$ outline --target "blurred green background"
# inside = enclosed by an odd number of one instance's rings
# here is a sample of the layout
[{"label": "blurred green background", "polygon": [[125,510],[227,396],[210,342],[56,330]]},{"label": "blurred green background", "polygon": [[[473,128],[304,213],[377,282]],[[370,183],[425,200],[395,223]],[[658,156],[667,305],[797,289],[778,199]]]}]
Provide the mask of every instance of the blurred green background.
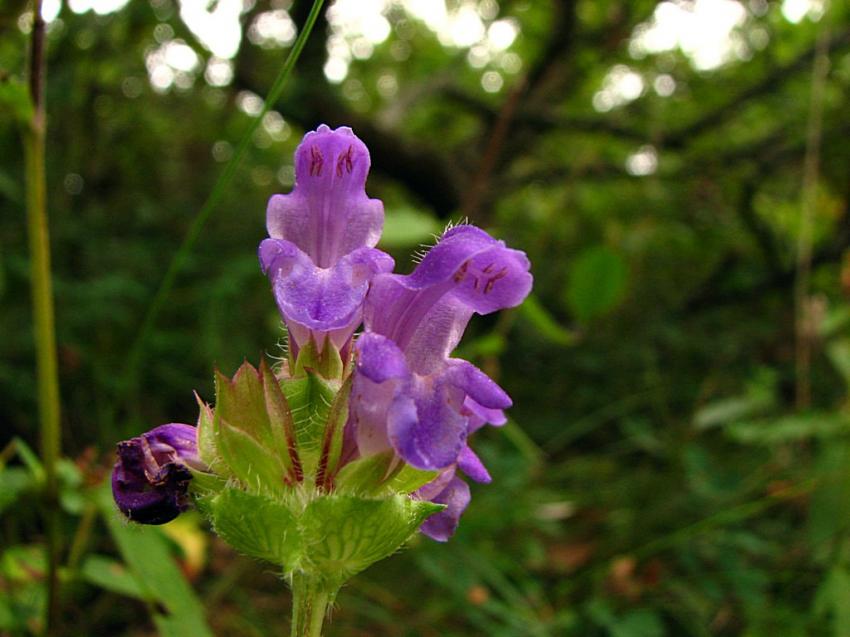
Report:
[{"label": "blurred green background", "polygon": [[[194,390],[211,401],[213,366],[231,374],[242,360],[279,354],[280,319],[256,258],[268,197],[293,185],[292,153],[303,132],[323,123],[352,126],[373,152],[368,193],[385,201],[387,220],[382,246],[408,271],[411,253],[448,222],[466,217],[531,256],[535,293],[520,310],[474,319],[461,351],[498,380],[516,400],[508,427],[481,431],[474,443],[496,480],[473,488],[473,501],[454,540],[444,546],[419,538],[411,548],[356,577],[341,593],[327,633],[342,636],[573,635],[595,637],[850,635],[850,279],[848,198],[850,194],[850,5],[824,0],[341,0],[330,2],[281,98],[253,136],[251,149],[183,268],[137,359],[127,360],[169,262],[265,96],[309,10],[309,2],[269,0],[49,0],[43,8],[48,25],[48,189],[62,397],[62,616],[65,635],[266,636],[288,632],[289,594],[272,569],[235,554],[191,515],[142,534],[119,522],[102,490],[115,442],[165,422],[195,422]],[[12,87],[24,77],[31,7],[17,0],[2,0],[0,19],[0,635],[36,635],[42,628],[44,568],[39,500],[38,428],[20,133],[11,116]]]}]

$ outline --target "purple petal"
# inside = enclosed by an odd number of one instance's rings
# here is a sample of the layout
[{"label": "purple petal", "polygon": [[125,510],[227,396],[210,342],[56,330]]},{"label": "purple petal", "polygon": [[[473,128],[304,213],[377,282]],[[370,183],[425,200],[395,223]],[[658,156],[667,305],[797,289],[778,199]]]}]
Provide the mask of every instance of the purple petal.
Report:
[{"label": "purple petal", "polygon": [[269,202],[267,214],[267,228],[271,238],[290,240],[319,267],[329,268],[345,255],[363,247],[373,247],[377,244],[383,225],[383,205],[379,200],[367,198],[365,184],[370,165],[368,149],[347,126],[332,130],[323,124],[316,130],[305,135],[295,154],[296,184],[289,195],[274,195]]},{"label": "purple petal", "polygon": [[469,434],[490,420],[500,422],[504,418],[501,410],[511,405],[510,399],[500,387],[470,363],[457,359],[446,360],[441,369],[429,375],[412,374],[408,369],[401,351],[387,337],[367,332],[357,341],[358,360],[352,398],[352,425],[356,430],[361,456],[386,450],[390,445],[403,460],[415,467],[428,470],[441,469],[457,462]]},{"label": "purple petal", "polygon": [[444,490],[430,500],[436,503],[448,505],[444,510],[429,517],[420,528],[420,532],[437,541],[445,542],[453,535],[458,525],[459,519],[463,512],[469,504],[471,497],[468,485],[461,478],[453,477]]},{"label": "purple petal", "polygon": [[507,248],[503,241],[495,240],[484,231],[473,226],[463,225],[448,230],[411,276],[416,286],[420,287],[451,279],[454,293],[479,314],[486,314],[496,310],[515,306],[521,303],[530,291],[532,283],[529,261],[523,252]]},{"label": "purple petal", "polygon": [[456,475],[456,465],[451,465],[442,471],[431,481],[422,486],[414,495],[421,500],[432,500],[440,494],[448,485]]},{"label": "purple petal", "polygon": [[197,428],[191,425],[175,423],[158,426],[141,436],[147,441],[151,452],[157,462],[162,463],[170,461],[180,461],[196,469],[203,469],[204,467],[197,450]]},{"label": "purple petal", "polygon": [[188,486],[191,479],[190,467],[203,470],[204,466],[198,455],[195,426],[173,423],[158,427],[140,436],[118,444],[118,460],[115,465],[112,476],[113,496],[118,507],[125,516],[134,521],[146,524],[162,524],[171,520],[188,507]]},{"label": "purple petal", "polygon": [[350,401],[349,420],[346,427],[351,429],[356,440],[359,456],[364,457],[392,449],[387,430],[387,412],[397,392],[399,381],[391,380],[381,383],[375,383],[363,374],[357,373],[354,379]]},{"label": "purple petal", "polygon": [[407,354],[409,364],[418,371],[434,363],[419,358],[435,351],[444,357],[456,346],[472,313],[485,314],[499,309],[519,305],[529,292],[532,282],[528,260],[523,252],[506,248],[504,242],[495,240],[482,230],[471,226],[460,226],[447,231],[410,276],[384,274],[376,277],[366,303],[364,318],[367,329],[390,337]]},{"label": "purple petal", "polygon": [[405,277],[399,275],[381,274],[375,277],[367,297],[364,312],[364,320],[367,330],[390,337],[405,353],[410,367],[424,376],[439,368],[445,359],[457,345],[473,312],[465,305],[449,295],[439,286],[419,291],[413,290],[405,286]]},{"label": "purple petal", "polygon": [[323,343],[325,335],[329,335],[334,344],[340,347],[346,342],[360,322],[363,301],[374,274],[391,270],[394,262],[388,255],[374,248],[360,248],[342,258],[330,268],[317,267],[304,252],[293,243],[282,239],[266,239],[260,244],[259,255],[262,267],[271,280],[275,299],[297,345],[304,346],[307,333],[302,328],[310,330],[319,346]]},{"label": "purple petal", "polygon": [[478,404],[488,409],[498,410],[507,409],[512,405],[512,401],[505,391],[493,381],[483,372],[467,361],[459,359],[449,359],[445,375],[448,382],[461,389]]},{"label": "purple petal", "polygon": [[472,479],[480,483],[490,483],[492,478],[480,459],[468,445],[462,449],[457,461],[457,467]]},{"label": "purple petal", "polygon": [[454,464],[465,442],[467,434],[467,419],[461,412],[464,396],[462,392],[442,378],[426,378],[414,377],[413,382],[396,395],[387,413],[387,430],[394,449],[404,460],[414,467],[427,470],[441,469]]},{"label": "purple petal", "polygon": [[407,379],[410,375],[404,355],[394,342],[380,335],[372,333],[365,333],[358,338],[355,346],[357,353],[357,371],[376,383],[382,383],[391,379]]},{"label": "purple petal", "polygon": [[410,383],[411,377],[403,354],[393,342],[378,334],[366,333],[357,338],[355,347],[357,355],[356,372],[350,402],[350,418],[347,426],[352,429],[360,456],[366,456],[392,449],[388,436],[387,427],[387,412],[395,397],[402,387]]},{"label": "purple petal", "polygon": [[489,409],[477,403],[468,396],[464,401],[464,412],[468,414],[469,421],[469,436],[486,424],[490,424],[496,426],[502,426],[508,421],[502,409]]}]

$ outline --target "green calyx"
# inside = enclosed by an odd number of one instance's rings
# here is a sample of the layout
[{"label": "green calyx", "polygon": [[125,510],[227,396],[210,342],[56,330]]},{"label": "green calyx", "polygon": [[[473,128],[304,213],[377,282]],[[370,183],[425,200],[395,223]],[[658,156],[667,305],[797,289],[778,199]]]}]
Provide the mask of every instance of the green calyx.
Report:
[{"label": "green calyx", "polygon": [[348,362],[343,361],[339,350],[331,343],[330,339],[326,337],[324,342],[320,348],[311,338],[299,351],[297,356],[293,361],[291,355],[289,361],[293,376],[298,377],[310,373],[315,373],[329,379],[341,378],[347,370]]},{"label": "green calyx", "polygon": [[442,509],[441,505],[397,495],[376,499],[340,494],[327,494],[308,499],[296,491],[290,497],[278,499],[248,493],[242,490],[225,487],[217,493],[201,496],[198,500],[201,509],[211,520],[215,532],[241,553],[280,565],[287,574],[302,573],[321,583],[325,590],[335,591],[349,578],[374,563],[396,552],[411,536],[428,516]]},{"label": "green calyx", "polygon": [[328,592],[335,592],[348,578],[398,550],[428,517],[444,506],[414,499],[409,495],[436,476],[436,472],[422,471],[410,467],[388,452],[340,465],[352,378],[348,365],[343,364],[338,352],[326,341],[320,356],[312,345],[302,349],[296,361],[288,366],[292,374],[276,375],[264,361],[256,368],[245,362],[231,379],[216,371],[216,408],[199,401],[198,444],[201,459],[211,471],[195,472],[191,487],[201,511],[209,518],[216,533],[241,553],[279,565],[289,578],[305,577]]}]

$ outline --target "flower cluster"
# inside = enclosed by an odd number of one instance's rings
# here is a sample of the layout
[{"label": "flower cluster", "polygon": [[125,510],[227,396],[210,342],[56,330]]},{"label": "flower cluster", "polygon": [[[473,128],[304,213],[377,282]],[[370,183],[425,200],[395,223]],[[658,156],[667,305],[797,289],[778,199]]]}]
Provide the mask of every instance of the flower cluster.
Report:
[{"label": "flower cluster", "polygon": [[[375,503],[392,501],[399,526],[397,544],[416,528],[440,542],[450,538],[471,496],[461,474],[478,482],[490,482],[490,475],[469,444],[470,435],[486,424],[503,425],[511,399],[499,386],[471,363],[451,356],[473,314],[486,314],[521,304],[533,285],[527,257],[474,226],[462,225],[448,229],[409,275],[393,274],[394,260],[376,247],[383,227],[383,203],[366,195],[365,184],[370,165],[369,151],[350,129],[321,127],[305,136],[295,154],[296,184],[291,194],[272,196],[267,213],[268,238],[259,245],[259,257],[289,335],[289,358],[279,371],[243,366],[232,381],[218,375],[216,408],[202,404],[198,427],[170,423],[119,445],[112,490],[120,511],[133,521],[151,524],[167,522],[187,507],[192,491],[220,534],[237,546],[245,540],[244,518],[227,511],[250,501],[259,516],[273,510],[276,523],[291,526],[298,550],[264,546],[244,548],[245,552],[306,568],[319,562],[306,534],[314,520],[330,520],[330,509],[348,507],[347,525]],[[383,545],[362,559],[363,564],[388,551]]]}]

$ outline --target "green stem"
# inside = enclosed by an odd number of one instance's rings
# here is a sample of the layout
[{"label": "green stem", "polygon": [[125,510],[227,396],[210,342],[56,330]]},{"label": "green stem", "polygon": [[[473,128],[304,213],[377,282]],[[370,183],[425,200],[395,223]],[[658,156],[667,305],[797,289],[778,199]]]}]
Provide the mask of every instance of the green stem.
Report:
[{"label": "green stem", "polygon": [[47,584],[48,596],[46,626],[46,633],[53,636],[58,630],[58,560],[60,540],[59,527],[58,486],[56,468],[60,452],[60,404],[47,211],[46,206],[46,180],[45,157],[46,120],[44,100],[45,68],[45,26],[41,14],[41,0],[34,0],[29,75],[29,82],[32,116],[24,136],[27,219],[31,266],[31,286],[36,357],[41,454],[45,473],[44,495],[45,499],[45,524],[48,573]]},{"label": "green stem", "polygon": [[217,180],[210,194],[192,223],[182,243],[173,257],[156,293],[144,317],[142,324],[130,349],[126,361],[124,375],[118,391],[118,403],[125,396],[127,391],[134,386],[144,352],[144,347],[159,313],[164,305],[179,273],[197,241],[204,226],[219,203],[226,189],[230,184],[243,157],[249,148],[254,133],[265,115],[280,97],[282,90],[304,47],[324,4],[324,0],[314,0],[311,10],[301,31],[269,91],[260,114],[254,118],[242,137],[236,150]]},{"label": "green stem", "polygon": [[335,595],[319,582],[303,574],[292,574],[291,585],[293,596],[293,604],[291,637],[321,637],[323,623],[329,607]]},{"label": "green stem", "polygon": [[72,570],[77,568],[86,549],[94,524],[97,513],[97,506],[93,503],[88,503],[85,508],[73,539],[70,545],[67,562],[67,567]]},{"label": "green stem", "polygon": [[809,408],[811,401],[811,376],[812,352],[817,330],[813,325],[810,297],[814,217],[817,201],[823,122],[824,98],[825,88],[830,66],[829,55],[829,18],[828,9],[820,24],[812,69],[809,116],[807,130],[797,247],[797,260],[794,292],[795,314],[795,380],[796,406],[800,411]]}]

